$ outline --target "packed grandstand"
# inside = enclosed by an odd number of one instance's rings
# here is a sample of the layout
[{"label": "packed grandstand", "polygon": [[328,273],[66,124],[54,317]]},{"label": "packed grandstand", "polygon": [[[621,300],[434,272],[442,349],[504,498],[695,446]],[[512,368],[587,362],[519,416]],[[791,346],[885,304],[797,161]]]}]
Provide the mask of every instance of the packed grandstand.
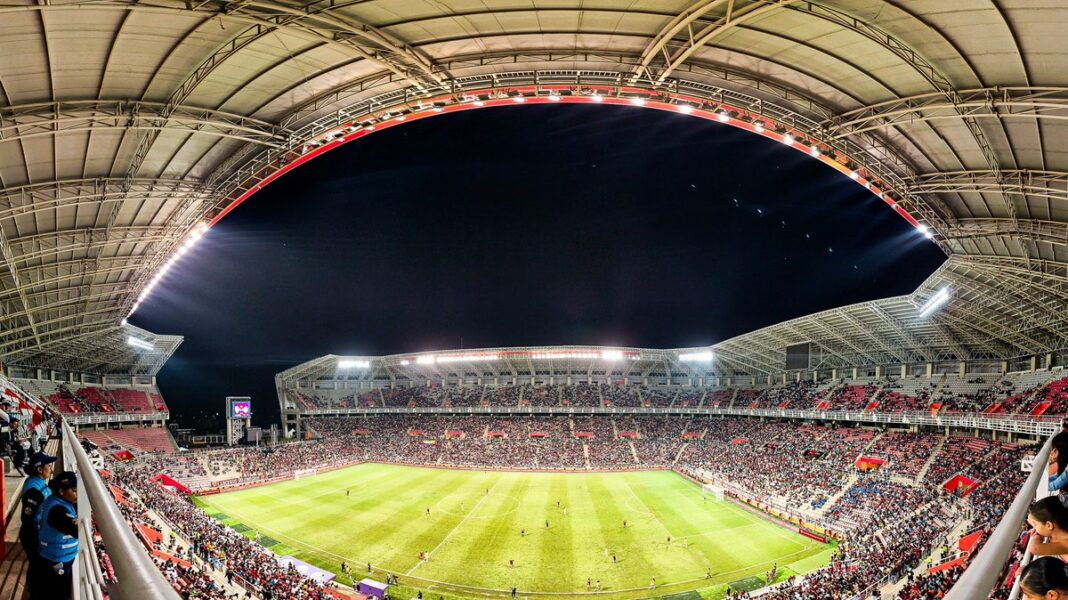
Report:
[{"label": "packed grandstand", "polygon": [[[1043,431],[1056,430],[1068,404],[1068,375],[1059,370],[998,374],[945,374],[928,379],[888,377],[702,387],[615,381],[564,383],[529,380],[517,385],[441,386],[428,378],[419,385],[366,389],[345,377],[295,379],[284,385],[279,402],[301,437],[266,451],[258,446],[180,451],[167,429],[156,424],[83,426],[78,437],[105,461],[104,478],[113,497],[172,585],[187,597],[225,598],[241,587],[263,597],[326,598],[338,592],[338,585],[305,578],[250,539],[204,513],[189,497],[293,479],[296,474],[370,462],[463,468],[565,471],[673,469],[701,481],[722,485],[729,496],[774,520],[841,541],[831,563],[819,571],[776,584],[762,593],[768,599],[851,597],[881,590],[903,600],[941,597],[980,550],[1027,478],[1020,465],[1034,456]],[[14,379],[17,386],[59,414],[84,416],[127,412],[147,415],[165,406],[156,390]],[[1020,434],[874,422],[885,413],[920,416],[984,415],[993,422],[1046,423],[1046,429]],[[781,418],[785,410],[808,411],[809,419]],[[111,560],[98,542],[98,555],[106,573]],[[848,422],[817,417],[835,413],[854,415]],[[1011,571],[1020,552],[1003,567]]]}]

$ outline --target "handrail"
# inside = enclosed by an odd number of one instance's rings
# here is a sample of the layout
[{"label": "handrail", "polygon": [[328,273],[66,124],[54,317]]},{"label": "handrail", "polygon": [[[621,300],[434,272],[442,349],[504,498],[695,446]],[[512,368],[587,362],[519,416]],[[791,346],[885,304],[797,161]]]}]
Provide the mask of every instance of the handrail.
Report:
[{"label": "handrail", "polygon": [[457,407],[345,407],[288,410],[282,415],[327,416],[390,414],[509,415],[665,415],[770,417],[809,420],[826,420],[977,429],[1040,436],[1046,436],[1062,429],[1062,418],[1025,415],[991,415],[971,413],[949,413],[932,415],[929,411],[896,412],[892,413],[867,411],[828,411],[804,409],[713,407],[669,407],[659,408],[604,406],[464,406]]},{"label": "handrail", "polygon": [[1021,525],[1024,521],[1039,486],[1046,478],[1046,467],[1052,447],[1052,435],[1035,457],[1029,477],[987,542],[977,555],[973,562],[944,597],[944,600],[973,600],[977,598],[987,598],[996,587],[1000,573],[1008,560],[1019,536]]},{"label": "handrail", "polygon": [[[68,423],[63,422],[64,456],[73,456],[79,477],[80,492],[85,494],[92,509],[96,524],[116,574],[117,583],[108,587],[108,596],[117,600],[141,600],[149,598],[164,600],[180,600],[179,595],[163,577],[123,517],[97,471],[92,466],[75,433]],[[92,542],[90,538],[81,540],[81,545],[92,553]]]}]

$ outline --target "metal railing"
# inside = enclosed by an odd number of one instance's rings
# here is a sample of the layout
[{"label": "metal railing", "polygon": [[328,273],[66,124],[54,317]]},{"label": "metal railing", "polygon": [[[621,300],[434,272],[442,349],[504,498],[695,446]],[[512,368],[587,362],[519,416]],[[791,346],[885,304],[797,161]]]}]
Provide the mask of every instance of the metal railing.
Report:
[{"label": "metal railing", "polygon": [[944,598],[948,600],[974,600],[988,597],[997,586],[1001,572],[1008,561],[1019,537],[1021,526],[1025,520],[1030,506],[1040,485],[1046,481],[1046,469],[1052,445],[1052,435],[1035,457],[1030,475],[986,543],[971,564]]},{"label": "metal railing", "polygon": [[469,406],[465,407],[421,407],[333,408],[302,409],[291,414],[311,416],[397,414],[502,415],[679,415],[702,416],[740,416],[808,420],[837,421],[975,429],[1044,437],[1061,429],[1062,418],[1054,416],[1008,415],[992,415],[969,413],[951,413],[934,415],[926,411],[899,412],[833,411],[786,409],[759,409],[724,407],[651,408],[641,407],[589,406],[537,406],[515,407],[489,406]]},{"label": "metal railing", "polygon": [[64,418],[68,423],[79,426],[83,425],[117,423],[141,422],[146,421],[165,421],[169,419],[169,412],[165,411],[156,411],[158,412],[138,413],[98,413],[64,414]]},{"label": "metal railing", "polygon": [[[78,472],[79,554],[74,564],[72,599],[77,600],[100,600],[106,596],[118,600],[179,600],[179,596],[163,576],[120,512],[107,487],[90,461],[69,424],[62,423],[62,453],[64,468]],[[93,525],[94,521],[118,581],[105,587],[103,574],[93,542]]]}]

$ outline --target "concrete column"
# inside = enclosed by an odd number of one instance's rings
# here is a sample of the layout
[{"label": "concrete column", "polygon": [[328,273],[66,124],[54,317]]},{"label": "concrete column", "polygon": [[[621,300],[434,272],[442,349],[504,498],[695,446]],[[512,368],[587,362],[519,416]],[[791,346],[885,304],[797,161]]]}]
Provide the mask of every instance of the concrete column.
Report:
[{"label": "concrete column", "polygon": [[963,379],[965,376],[967,371],[966,366],[966,362],[962,360],[959,364],[959,376]]},{"label": "concrete column", "polygon": [[858,368],[853,366],[852,371],[852,379],[854,379],[854,380],[858,378]]},{"label": "concrete column", "polygon": [[879,378],[883,376],[883,369],[881,365],[877,365],[875,368],[875,378]]},{"label": "concrete column", "polygon": [[1008,373],[1009,365],[1009,364],[1007,360],[1003,360],[1002,362],[1001,360],[1001,371],[1000,369],[1001,374],[1005,374]]},{"label": "concrete column", "polygon": [[833,380],[837,380],[838,378],[838,370],[839,369],[835,368],[831,370],[831,379]]},{"label": "concrete column", "polygon": [[787,382],[787,375],[788,374],[784,373],[782,375],[782,384],[784,384],[784,386]]},{"label": "concrete column", "polygon": [[1054,365],[1053,366],[1054,357],[1053,353],[1046,353],[1045,365],[1047,369],[1051,369]]},{"label": "concrete column", "polygon": [[901,378],[904,379],[908,377],[908,365],[903,364],[901,367]]},{"label": "concrete column", "polygon": [[796,382],[799,383],[801,382],[802,376],[802,374],[799,370],[796,375]]},{"label": "concrete column", "polygon": [[926,365],[926,377],[929,378],[933,377],[933,363],[929,362]]},{"label": "concrete column", "polygon": [[1037,371],[1038,359],[1037,355],[1035,355],[1030,357],[1030,371],[1035,372],[1033,371]]}]

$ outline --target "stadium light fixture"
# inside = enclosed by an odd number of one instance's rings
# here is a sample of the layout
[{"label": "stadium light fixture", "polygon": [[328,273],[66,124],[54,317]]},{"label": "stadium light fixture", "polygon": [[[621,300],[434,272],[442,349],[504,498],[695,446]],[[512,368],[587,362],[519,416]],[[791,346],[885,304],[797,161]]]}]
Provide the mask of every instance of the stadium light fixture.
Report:
[{"label": "stadium light fixture", "polygon": [[601,350],[601,358],[605,360],[621,360],[625,357],[621,350]]},{"label": "stadium light fixture", "polygon": [[946,303],[950,297],[950,291],[948,287],[944,287],[937,292],[921,307],[919,317],[923,319],[929,316]]},{"label": "stadium light fixture", "polygon": [[357,360],[346,359],[338,361],[337,366],[339,369],[368,368],[370,367],[370,361],[364,360]]},{"label": "stadium light fixture", "polygon": [[603,102],[604,98],[604,96],[598,93],[594,93],[591,97],[591,99],[595,102],[599,102],[597,103]]},{"label": "stadium light fixture", "polygon": [[204,236],[208,229],[208,225],[202,221],[194,227],[185,241],[180,245],[178,249],[151,278],[134,303],[127,317],[133,314],[152,291],[170,268],[184,255]]},{"label": "stadium light fixture", "polygon": [[718,113],[717,117],[720,122],[725,123],[729,122],[730,118],[729,114],[725,111],[722,111]]},{"label": "stadium light fixture", "polygon": [[548,99],[551,101],[555,102],[559,102],[561,100],[561,96],[556,93],[552,93],[548,95]]},{"label": "stadium light fixture", "polygon": [[700,352],[684,353],[680,353],[677,359],[681,362],[700,362],[709,363],[713,361],[713,355],[712,351],[698,351]]},{"label": "stadium light fixture", "polygon": [[790,133],[786,133],[782,138],[782,142],[787,145],[793,145],[794,141],[794,137]]},{"label": "stadium light fixture", "polygon": [[917,230],[927,239],[933,239],[934,235],[933,233],[927,225],[921,223],[917,226]]},{"label": "stadium light fixture", "polygon": [[416,358],[416,364],[424,365],[425,364],[434,364],[436,361],[436,357],[433,355],[422,355],[417,357]]},{"label": "stadium light fixture", "polygon": [[765,127],[762,121],[757,121],[754,126],[757,133],[762,133],[765,131]]},{"label": "stadium light fixture", "polygon": [[817,158],[821,156],[821,153],[817,146],[812,146],[809,151],[809,154],[813,157]]},{"label": "stadium light fixture", "polygon": [[145,350],[154,350],[155,348],[153,344],[149,341],[143,340],[134,336],[127,336],[127,344],[133,347]]},{"label": "stadium light fixture", "polygon": [[647,102],[645,98],[639,97],[635,97],[630,99],[631,104],[632,104],[636,106],[644,106]]},{"label": "stadium light fixture", "polygon": [[693,105],[687,104],[679,104],[678,107],[678,111],[683,114],[691,114],[694,110]]}]

